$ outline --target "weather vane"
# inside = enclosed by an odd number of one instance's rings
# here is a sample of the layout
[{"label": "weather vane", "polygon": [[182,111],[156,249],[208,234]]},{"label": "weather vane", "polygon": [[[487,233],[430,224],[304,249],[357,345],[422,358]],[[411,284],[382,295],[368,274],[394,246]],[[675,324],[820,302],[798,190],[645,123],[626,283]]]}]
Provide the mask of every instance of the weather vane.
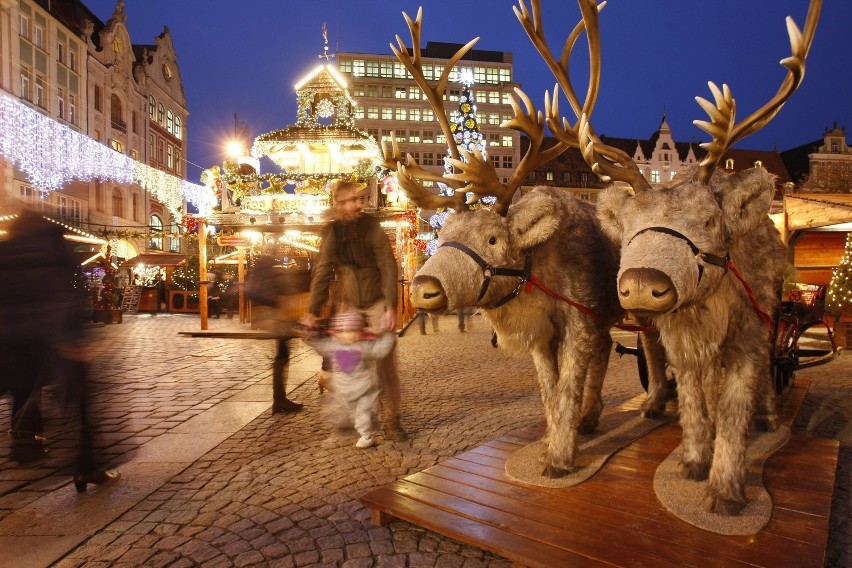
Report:
[{"label": "weather vane", "polygon": [[328,60],[336,56],[333,54],[329,54],[328,38],[327,27],[326,22],[323,22],[322,27],[322,33],[324,41],[324,52],[318,56],[318,58]]}]

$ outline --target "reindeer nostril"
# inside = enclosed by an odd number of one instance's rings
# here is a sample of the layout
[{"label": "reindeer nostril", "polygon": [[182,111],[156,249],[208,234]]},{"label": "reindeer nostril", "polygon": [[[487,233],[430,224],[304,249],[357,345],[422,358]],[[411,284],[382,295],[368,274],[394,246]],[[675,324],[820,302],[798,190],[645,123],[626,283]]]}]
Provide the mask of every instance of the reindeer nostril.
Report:
[{"label": "reindeer nostril", "polygon": [[659,298],[665,296],[669,291],[668,289],[662,290],[658,290],[654,289],[656,290],[652,290],[652,296],[655,298]]},{"label": "reindeer nostril", "polygon": [[432,292],[430,293],[428,292],[423,294],[424,299],[430,299],[441,296],[441,292]]}]

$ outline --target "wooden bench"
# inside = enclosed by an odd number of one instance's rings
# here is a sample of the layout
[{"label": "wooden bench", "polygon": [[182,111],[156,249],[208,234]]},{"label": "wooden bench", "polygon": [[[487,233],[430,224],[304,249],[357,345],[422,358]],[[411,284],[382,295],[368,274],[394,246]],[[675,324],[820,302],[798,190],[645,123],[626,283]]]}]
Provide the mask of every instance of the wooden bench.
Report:
[{"label": "wooden bench", "polygon": [[[505,475],[505,462],[514,451],[541,437],[544,423],[519,430],[366,494],[360,500],[372,510],[374,523],[385,524],[396,517],[506,558],[519,566],[551,567],[614,566],[777,566],[822,567],[828,538],[829,520],[838,456],[838,441],[796,436],[767,461],[763,480],[774,502],[773,516],[762,532],[752,536],[726,536],[701,530],[676,518],[659,503],[653,490],[653,477],[657,467],[680,443],[681,429],[674,423],[664,425],[613,455],[597,475],[576,486],[559,490],[521,484]],[[803,381],[790,388],[780,413],[781,423],[791,424],[809,386]],[[614,410],[636,409],[643,395]]]}]

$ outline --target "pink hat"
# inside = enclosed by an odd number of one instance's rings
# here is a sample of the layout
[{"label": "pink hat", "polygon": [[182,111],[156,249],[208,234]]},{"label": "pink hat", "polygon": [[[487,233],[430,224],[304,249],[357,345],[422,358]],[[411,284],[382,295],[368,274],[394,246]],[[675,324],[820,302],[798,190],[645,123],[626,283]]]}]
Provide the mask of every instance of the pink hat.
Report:
[{"label": "pink hat", "polygon": [[360,313],[351,311],[344,311],[346,312],[341,312],[332,317],[331,324],[331,328],[337,331],[359,331],[363,329],[365,324],[364,319]]}]

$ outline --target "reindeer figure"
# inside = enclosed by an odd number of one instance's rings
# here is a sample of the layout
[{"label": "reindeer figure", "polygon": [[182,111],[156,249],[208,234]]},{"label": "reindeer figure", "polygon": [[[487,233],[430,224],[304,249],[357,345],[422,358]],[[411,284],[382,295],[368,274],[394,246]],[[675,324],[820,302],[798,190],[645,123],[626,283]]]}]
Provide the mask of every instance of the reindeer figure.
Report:
[{"label": "reindeer figure", "polygon": [[[639,316],[650,318],[658,329],[668,358],[677,370],[680,421],[683,431],[682,469],[686,478],[708,481],[705,509],[723,515],[738,515],[747,502],[744,491],[747,432],[757,406],[763,414],[757,417],[765,428],[774,428],[774,396],[771,392],[769,371],[771,342],[767,314],[776,309],[787,251],[768,216],[775,179],[760,166],[731,176],[714,171],[723,154],[739,140],[763,127],[776,115],[801,82],[822,3],[812,0],[803,32],[787,17],[792,56],[780,62],[789,70],[778,92],[768,103],[741,122],[735,123],[735,104],[728,87],[709,84],[716,103],[696,98],[712,120],[694,122],[714,139],[702,145],[708,152],[690,180],[674,180],[670,186],[654,191],[628,156],[602,144],[576,106],[583,155],[601,177],[622,182],[605,190],[598,204],[598,214],[604,231],[622,248],[617,284],[621,306]],[[559,139],[573,140],[577,132],[551,108],[546,121]]]},{"label": "reindeer figure", "polygon": [[[494,327],[501,347],[522,355],[532,354],[537,371],[546,421],[543,475],[558,478],[572,471],[577,447],[576,434],[595,430],[602,410],[601,391],[612,344],[609,332],[622,313],[616,293],[617,249],[601,231],[594,207],[554,188],[538,187],[511,206],[512,197],[527,173],[573,146],[579,148],[579,138],[576,134],[543,151],[544,117],[521,90],[515,90],[527,109],[523,110],[513,98],[514,117],[501,126],[523,131],[530,139],[530,148],[505,186],[498,180],[494,167],[477,152],[464,152],[450,142],[451,163],[460,173],[445,176],[422,170],[409,154],[403,159],[394,140],[384,146],[385,166],[397,171],[401,187],[420,208],[453,208],[441,232],[438,251],[421,267],[411,284],[411,301],[415,307],[434,312],[477,306]],[[450,70],[478,40],[469,41],[449,62],[435,87],[426,82],[420,64],[421,8],[414,22],[404,13],[411,33],[413,48],[409,51],[399,37],[391,48],[429,99],[448,141],[453,140],[441,101]],[[597,45],[597,9],[591,4],[565,44],[569,52],[585,27],[591,45]],[[453,196],[437,196],[416,180],[442,181],[457,190]],[[468,210],[465,195],[472,192],[470,203],[486,195],[497,197],[491,209]],[[649,409],[661,409],[665,402],[665,377],[650,391],[658,398],[646,403]],[[595,101],[598,77],[592,74],[590,93],[581,111],[590,113]],[[539,283],[541,288],[522,289]],[[567,76],[567,53],[563,63]],[[556,296],[573,301],[573,306]],[[528,13],[517,17],[529,20]]]}]

